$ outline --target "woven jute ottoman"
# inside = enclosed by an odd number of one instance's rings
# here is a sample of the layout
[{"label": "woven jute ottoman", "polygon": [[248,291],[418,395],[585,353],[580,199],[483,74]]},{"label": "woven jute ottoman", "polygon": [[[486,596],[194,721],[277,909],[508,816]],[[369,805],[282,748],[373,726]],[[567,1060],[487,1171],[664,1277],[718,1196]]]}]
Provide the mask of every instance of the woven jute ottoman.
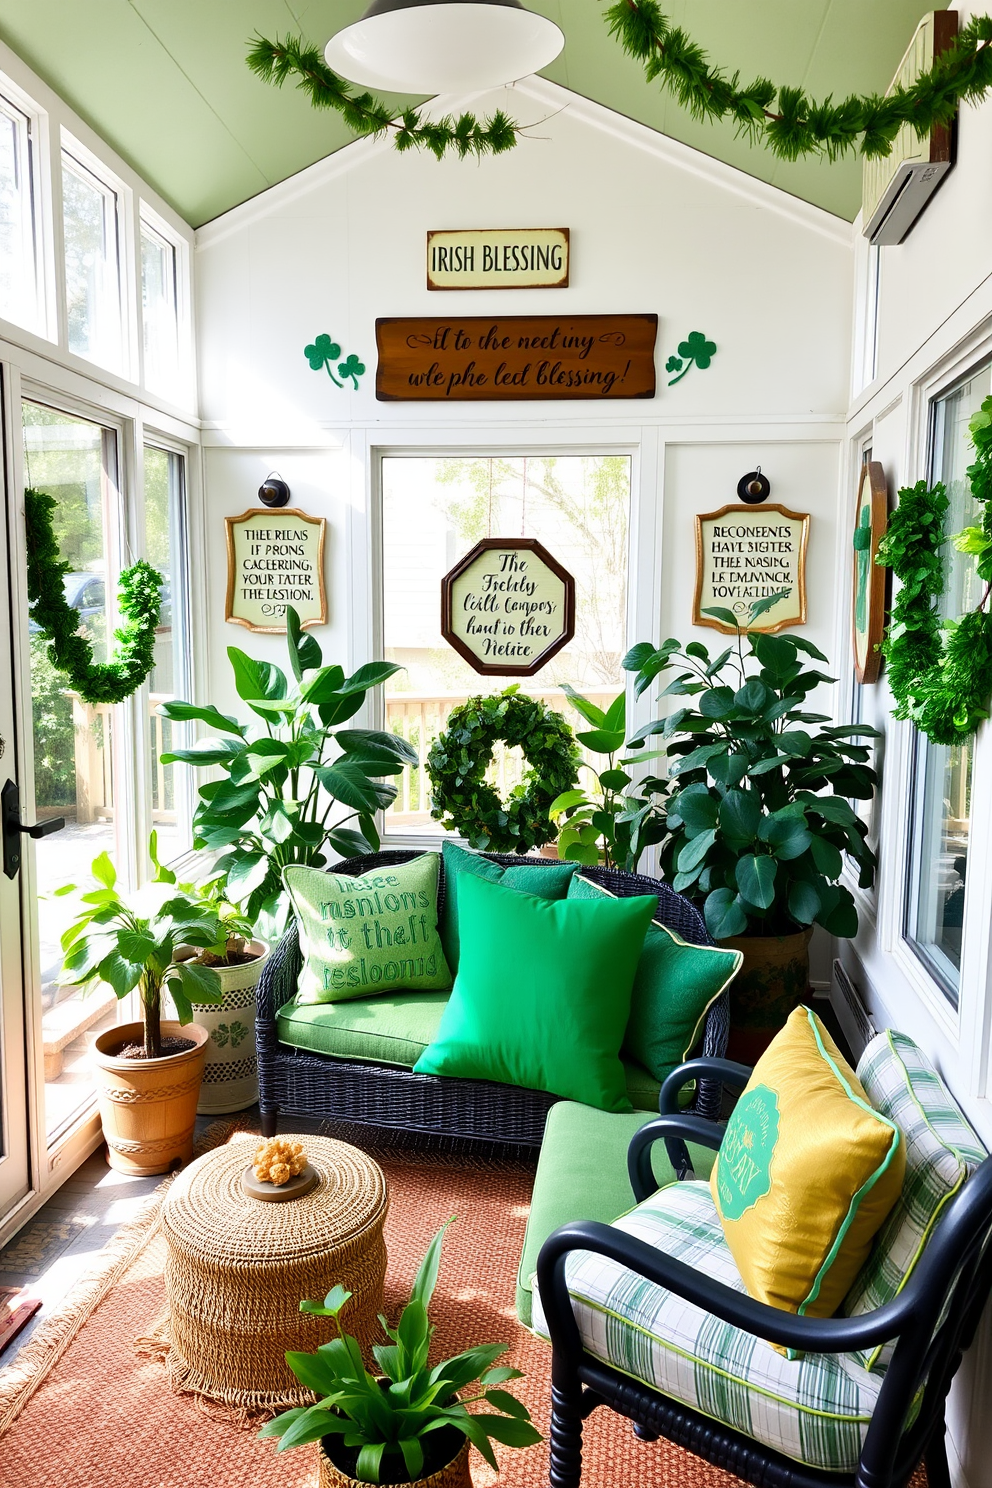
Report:
[{"label": "woven jute ottoman", "polygon": [[379,1166],[359,1149],[335,1140],[308,1135],[288,1138],[302,1143],[319,1180],[311,1192],[286,1202],[263,1202],[244,1193],[241,1180],[259,1142],[257,1135],[238,1138],[196,1160],[176,1178],[163,1207],[163,1227],[168,1243],[166,1282],[169,1306],[168,1370],[172,1386],[231,1406],[263,1409],[304,1404],[313,1399],[286,1366],[285,1351],[311,1351],[336,1333],[333,1320],[299,1313],[301,1299],[320,1299],[338,1283],[354,1294],[342,1313],[342,1323],[368,1351],[382,1304],[386,1260],[383,1227],[388,1202],[385,1178]]}]

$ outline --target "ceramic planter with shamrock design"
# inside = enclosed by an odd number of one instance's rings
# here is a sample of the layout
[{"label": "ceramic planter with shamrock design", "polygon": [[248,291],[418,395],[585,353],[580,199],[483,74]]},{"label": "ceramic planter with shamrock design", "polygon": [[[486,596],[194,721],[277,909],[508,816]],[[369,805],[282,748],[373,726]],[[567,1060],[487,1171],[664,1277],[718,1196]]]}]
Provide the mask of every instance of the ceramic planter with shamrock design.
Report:
[{"label": "ceramic planter with shamrock design", "polygon": [[210,1005],[193,1003],[193,1021],[209,1033],[204,1074],[197,1110],[199,1114],[223,1114],[243,1110],[253,1105],[258,1097],[255,1027],[257,986],[270,949],[262,940],[251,940],[246,951],[256,959],[231,966],[214,966],[221,980],[222,1002]]}]

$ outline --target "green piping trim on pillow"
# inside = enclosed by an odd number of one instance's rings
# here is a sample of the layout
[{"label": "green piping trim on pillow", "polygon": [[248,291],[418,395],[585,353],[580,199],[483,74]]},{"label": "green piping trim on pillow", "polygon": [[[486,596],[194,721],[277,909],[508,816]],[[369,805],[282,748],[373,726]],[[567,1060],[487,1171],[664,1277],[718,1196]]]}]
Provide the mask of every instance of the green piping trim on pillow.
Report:
[{"label": "green piping trim on pillow", "polygon": [[[967,1162],[960,1150],[940,1136],[920,1102],[913,1085],[909,1070],[894,1044],[891,1029],[887,1029],[884,1034],[892,1056],[902,1070],[910,1097],[919,1111],[924,1123],[940,1147],[954,1155],[959,1165],[958,1181],[939,1202],[929,1220],[911,1260],[900,1280],[892,1299],[898,1296],[906,1285],[916,1266],[946,1205],[957,1195],[967,1178]],[[874,1368],[886,1346],[884,1342],[876,1346],[867,1357],[865,1367],[870,1371]]]},{"label": "green piping trim on pillow", "polygon": [[[731,957],[733,961],[733,967],[724,982],[701,1011],[688,1044],[682,1052],[681,1059],[686,1060],[700,1038],[708,1013],[717,1000],[725,993],[742,965],[744,957],[742,951],[718,946],[700,946],[686,941],[670,927],[657,919],[652,919],[649,927],[663,931],[676,945],[692,950],[701,950]],[[603,886],[588,878],[580,872],[577,876],[586,884],[608,897],[613,898],[619,897]]]},{"label": "green piping trim on pillow", "polygon": [[[797,1314],[801,1316],[818,1297],[822,1283],[835,1261],[864,1197],[888,1169],[898,1149],[902,1135],[897,1125],[872,1107],[852,1090],[848,1081],[823,1044],[815,1015],[807,1008],[807,1019],[822,1057],[841,1085],[851,1102],[876,1118],[878,1122],[891,1130],[892,1138],[886,1158],[853,1196],[848,1211],[814,1280],[811,1290],[797,1309]],[[796,1351],[789,1349],[786,1355],[791,1359],[798,1357]]]}]

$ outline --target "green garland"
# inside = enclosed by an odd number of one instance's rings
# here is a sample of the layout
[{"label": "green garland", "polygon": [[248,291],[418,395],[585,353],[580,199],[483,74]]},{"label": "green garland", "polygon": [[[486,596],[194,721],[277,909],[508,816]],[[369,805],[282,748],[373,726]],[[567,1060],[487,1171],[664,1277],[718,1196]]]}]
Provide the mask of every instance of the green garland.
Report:
[{"label": "green garland", "polygon": [[[775,84],[764,77],[742,87],[738,76],[711,66],[705,53],[684,30],[671,24],[655,0],[618,0],[605,11],[609,29],[626,53],[643,64],[648,82],[659,80],[695,118],[708,121],[732,119],[739,133],[768,147],[777,157],[792,161],[804,155],[825,154],[831,161],[851,151],[872,158],[889,156],[898,131],[908,123],[922,139],[937,124],[950,124],[961,101],[980,102],[992,86],[992,16],[974,16],[944,52],[908,88],[898,87],[889,95],[850,96],[838,103],[811,100],[801,88]],[[357,135],[378,137],[392,129],[397,150],[424,148],[440,159],[452,150],[460,157],[502,154],[517,145],[522,129],[500,109],[484,122],[469,112],[430,123],[413,107],[394,115],[388,106],[368,92],[358,93],[327,66],[319,49],[298,36],[270,41],[256,35],[247,56],[248,66],[264,80],[280,87],[292,75],[315,108],[336,110]]]},{"label": "green garland", "polygon": [[954,536],[955,547],[976,558],[976,572],[987,586],[979,605],[956,620],[940,621],[940,601],[945,583],[941,550],[946,540],[942,526],[950,503],[941,483],[930,489],[924,481],[899,491],[899,502],[878,550],[876,562],[891,569],[901,583],[882,650],[887,662],[889,684],[896,703],[894,717],[909,720],[935,744],[952,745],[963,743],[989,715],[992,692],[992,617],[987,608],[992,580],[992,400],[988,398],[969,424],[977,459],[967,470],[972,496],[984,506],[980,522]]},{"label": "green garland", "polygon": [[404,109],[397,118],[388,106],[368,92],[355,93],[353,87],[328,67],[319,49],[300,37],[286,36],[273,42],[256,35],[246,58],[248,67],[265,81],[280,87],[292,75],[315,109],[335,109],[357,136],[379,137],[392,129],[396,148],[400,151],[416,148],[426,149],[440,160],[451,150],[460,157],[504,154],[516,144],[519,127],[500,109],[483,122],[470,112],[436,121],[424,120],[416,108]]},{"label": "green garland", "polygon": [[80,614],[66,602],[63,579],[71,564],[61,560],[51,516],[57,505],[52,496],[30,489],[25,491],[28,596],[31,617],[49,643],[47,653],[51,664],[65,675],[71,688],[90,704],[117,704],[133,694],[149,675],[154,663],[154,634],[160,618],[162,576],[143,559],[120,573],[118,606],[125,623],[115,633],[117,648],[112,660],[94,664],[91,643],[79,633]]},{"label": "green garland", "polygon": [[[433,743],[426,762],[432,789],[432,816],[448,830],[461,832],[475,849],[522,853],[556,838],[558,829],[547,814],[556,797],[573,787],[578,777],[579,756],[573,732],[563,717],[539,700],[518,695],[512,686],[497,696],[474,696],[450,714],[444,731]],[[530,768],[505,804],[485,778],[497,740],[520,747]]]}]

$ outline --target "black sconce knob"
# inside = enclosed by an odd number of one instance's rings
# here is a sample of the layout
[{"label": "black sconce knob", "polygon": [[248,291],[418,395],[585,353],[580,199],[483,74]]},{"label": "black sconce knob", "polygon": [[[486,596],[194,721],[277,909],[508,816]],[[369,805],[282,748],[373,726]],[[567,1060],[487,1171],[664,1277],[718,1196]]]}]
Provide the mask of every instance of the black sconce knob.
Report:
[{"label": "black sconce knob", "polygon": [[770,484],[767,478],[762,474],[760,464],[755,471],[749,472],[740,479],[737,486],[737,493],[740,500],[748,504],[757,504],[764,501],[770,493]]},{"label": "black sconce knob", "polygon": [[259,500],[267,507],[276,508],[286,506],[290,499],[290,489],[285,481],[284,481],[273,472],[258,489]]}]

